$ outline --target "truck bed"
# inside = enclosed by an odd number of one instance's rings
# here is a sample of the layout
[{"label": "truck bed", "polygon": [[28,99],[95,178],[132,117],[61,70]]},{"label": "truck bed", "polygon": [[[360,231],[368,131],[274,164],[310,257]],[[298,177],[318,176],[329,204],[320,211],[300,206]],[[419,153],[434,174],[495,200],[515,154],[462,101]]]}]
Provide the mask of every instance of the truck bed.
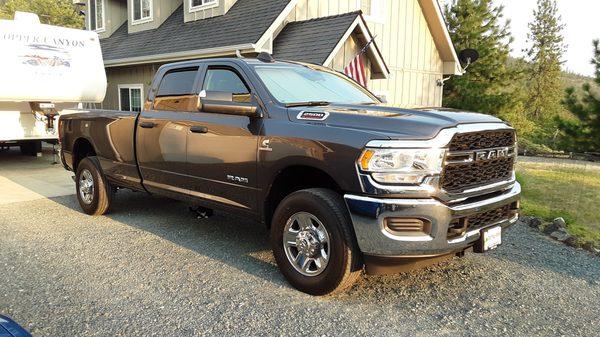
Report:
[{"label": "truck bed", "polygon": [[135,128],[138,112],[97,109],[80,110],[76,113],[72,113],[61,116],[59,123],[61,141],[65,167],[72,171],[81,158],[73,156],[79,146],[88,146],[94,151],[101,163],[105,173],[109,179],[123,182],[129,187],[137,189],[143,189],[135,156]]}]

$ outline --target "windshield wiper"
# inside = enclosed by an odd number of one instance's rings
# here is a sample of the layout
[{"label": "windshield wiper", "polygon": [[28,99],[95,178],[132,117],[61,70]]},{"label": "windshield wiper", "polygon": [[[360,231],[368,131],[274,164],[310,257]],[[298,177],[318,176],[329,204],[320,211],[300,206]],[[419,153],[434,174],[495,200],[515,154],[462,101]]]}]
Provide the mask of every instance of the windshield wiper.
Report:
[{"label": "windshield wiper", "polygon": [[300,102],[286,103],[285,106],[287,107],[291,107],[310,106],[327,106],[331,104],[331,102],[325,101],[307,101],[305,102]]}]

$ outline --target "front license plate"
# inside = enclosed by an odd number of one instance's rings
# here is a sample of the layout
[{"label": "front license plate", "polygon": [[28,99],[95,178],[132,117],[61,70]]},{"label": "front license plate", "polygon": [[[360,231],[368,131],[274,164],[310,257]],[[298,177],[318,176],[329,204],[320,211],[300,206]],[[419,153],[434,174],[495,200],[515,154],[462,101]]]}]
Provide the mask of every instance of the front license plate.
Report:
[{"label": "front license plate", "polygon": [[495,248],[502,243],[502,228],[498,226],[490,228],[481,231],[483,251],[487,251]]}]

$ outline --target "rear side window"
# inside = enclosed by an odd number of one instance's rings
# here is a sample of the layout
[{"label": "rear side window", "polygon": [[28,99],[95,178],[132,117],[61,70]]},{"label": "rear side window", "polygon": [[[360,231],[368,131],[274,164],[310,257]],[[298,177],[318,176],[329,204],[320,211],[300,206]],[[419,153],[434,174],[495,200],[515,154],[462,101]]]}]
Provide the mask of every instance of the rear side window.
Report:
[{"label": "rear side window", "polygon": [[194,92],[194,84],[198,71],[198,67],[189,68],[173,70],[166,73],[163,77],[154,100],[154,109],[158,110],[179,111],[192,111],[196,109],[197,103],[197,96]]}]

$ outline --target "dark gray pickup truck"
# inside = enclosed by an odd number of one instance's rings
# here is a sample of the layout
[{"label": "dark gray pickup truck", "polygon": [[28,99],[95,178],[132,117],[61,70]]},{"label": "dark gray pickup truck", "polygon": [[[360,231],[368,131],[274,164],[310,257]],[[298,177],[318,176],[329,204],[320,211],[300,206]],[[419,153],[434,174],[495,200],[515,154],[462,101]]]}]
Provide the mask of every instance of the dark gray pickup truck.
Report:
[{"label": "dark gray pickup truck", "polygon": [[272,249],[280,270],[291,284],[302,291],[319,296],[349,288],[363,270],[370,274],[397,272],[464,254],[469,249],[480,253],[501,244],[502,230],[516,221],[519,207],[520,186],[515,179],[516,142],[514,129],[498,119],[487,115],[436,109],[405,109],[386,107],[372,94],[344,75],[319,66],[260,57],[256,59],[217,59],[190,61],[164,65],[157,72],[141,112],[95,110],[60,117],[59,124],[61,158],[65,167],[75,172],[76,192],[81,207],[87,214],[100,215],[106,213],[118,188],[126,188],[179,199],[208,210],[216,209],[255,219],[270,230]]}]

